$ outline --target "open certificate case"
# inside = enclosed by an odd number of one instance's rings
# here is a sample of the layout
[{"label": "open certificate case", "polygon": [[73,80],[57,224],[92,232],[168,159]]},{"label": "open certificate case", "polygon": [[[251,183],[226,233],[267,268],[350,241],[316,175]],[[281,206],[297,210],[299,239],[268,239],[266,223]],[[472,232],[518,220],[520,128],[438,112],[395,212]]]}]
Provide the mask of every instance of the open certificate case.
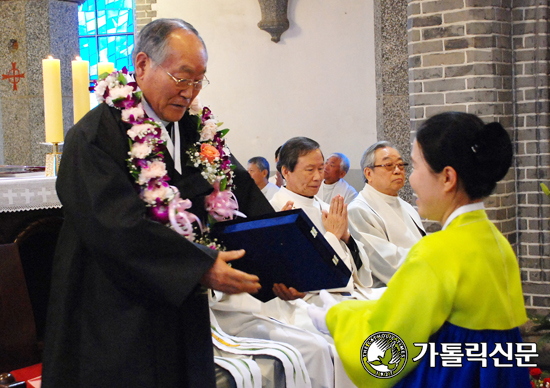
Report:
[{"label": "open certificate case", "polygon": [[302,209],[287,211],[279,212],[263,216],[216,223],[213,227],[211,232],[213,237],[217,238],[228,250],[245,249],[246,253],[242,258],[231,262],[233,267],[259,277],[262,287],[260,291],[253,296],[264,302],[274,298],[272,288],[274,283],[283,283],[288,287],[292,287],[302,292],[346,287],[351,276],[351,272]]}]

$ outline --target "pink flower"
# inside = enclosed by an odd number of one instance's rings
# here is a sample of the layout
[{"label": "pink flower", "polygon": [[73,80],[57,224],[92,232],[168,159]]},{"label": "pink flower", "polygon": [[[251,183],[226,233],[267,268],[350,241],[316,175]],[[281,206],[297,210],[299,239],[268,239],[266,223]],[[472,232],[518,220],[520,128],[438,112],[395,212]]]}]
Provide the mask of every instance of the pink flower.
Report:
[{"label": "pink flower", "polygon": [[144,190],[143,193],[143,198],[147,203],[154,204],[156,203],[156,199],[158,198],[162,201],[164,201],[168,196],[172,194],[172,189],[171,191],[170,187],[160,186],[161,187],[157,187],[152,190]]},{"label": "pink flower", "polygon": [[131,157],[136,158],[143,159],[151,153],[152,149],[152,147],[147,143],[143,143],[135,142],[132,146],[131,153]]},{"label": "pink flower", "polygon": [[126,122],[132,123],[137,121],[144,117],[145,113],[140,104],[139,106],[122,110],[121,115],[123,121]]},{"label": "pink flower", "polygon": [[164,162],[158,161],[154,161],[146,167],[142,168],[141,172],[139,176],[138,184],[143,185],[147,183],[151,179],[158,178],[162,177],[167,174],[166,168]]},{"label": "pink flower", "polygon": [[203,107],[200,101],[200,98],[197,96],[191,103],[189,107],[189,113],[192,115],[198,115],[202,112],[203,108]]},{"label": "pink flower", "polygon": [[128,136],[135,141],[137,137],[138,138],[142,138],[146,136],[148,132],[152,131],[155,127],[153,125],[149,124],[137,124],[132,126],[127,132]]},{"label": "pink flower", "polygon": [[216,121],[212,119],[210,119],[205,122],[200,134],[200,141],[208,141],[213,140],[214,137],[217,132],[218,128]]}]

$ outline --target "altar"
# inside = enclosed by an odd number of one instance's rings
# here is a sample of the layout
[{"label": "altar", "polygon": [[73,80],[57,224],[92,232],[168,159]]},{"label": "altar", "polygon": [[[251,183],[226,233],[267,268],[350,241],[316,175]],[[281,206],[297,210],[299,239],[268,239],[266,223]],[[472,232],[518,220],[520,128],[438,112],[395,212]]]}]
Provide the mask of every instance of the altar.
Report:
[{"label": "altar", "polygon": [[34,175],[27,177],[6,177],[0,178],[0,244],[14,242],[17,236],[33,223],[45,219],[62,217],[62,206],[57,195],[55,188],[56,177],[47,177],[44,175]]}]

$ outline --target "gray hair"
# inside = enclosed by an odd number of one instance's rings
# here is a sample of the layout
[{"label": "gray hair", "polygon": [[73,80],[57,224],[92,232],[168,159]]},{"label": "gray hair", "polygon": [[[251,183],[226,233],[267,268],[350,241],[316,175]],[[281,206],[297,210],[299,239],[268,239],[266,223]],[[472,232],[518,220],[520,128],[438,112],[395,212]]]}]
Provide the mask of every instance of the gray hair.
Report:
[{"label": "gray hair", "polygon": [[269,178],[270,171],[270,167],[268,162],[264,157],[258,156],[252,158],[248,160],[248,164],[255,164],[258,168],[260,172],[267,170],[267,175]]},{"label": "gray hair", "polygon": [[320,145],[315,141],[306,137],[294,137],[289,140],[282,146],[277,164],[277,169],[282,175],[282,166],[286,167],[291,172],[293,172],[300,156],[304,156],[310,152],[320,149]]},{"label": "gray hair", "polygon": [[[363,155],[361,159],[361,169],[364,173],[366,167],[372,168],[375,164],[375,154],[376,150],[384,148],[395,148],[391,142],[385,141],[378,141],[367,148]],[[364,178],[364,179],[366,183],[366,178]]]},{"label": "gray hair", "polygon": [[350,166],[350,162],[348,157],[342,153],[333,153],[327,157],[327,160],[334,156],[340,159],[340,170],[345,172],[347,174],[349,170]]},{"label": "gray hair", "polygon": [[136,39],[135,46],[132,55],[132,63],[136,66],[136,57],[138,53],[143,52],[148,55],[155,64],[162,64],[168,55],[167,45],[170,34],[176,30],[181,29],[191,32],[197,36],[201,42],[206,53],[206,47],[201,37],[196,29],[189,23],[181,19],[157,19],[147,24],[140,32]]}]

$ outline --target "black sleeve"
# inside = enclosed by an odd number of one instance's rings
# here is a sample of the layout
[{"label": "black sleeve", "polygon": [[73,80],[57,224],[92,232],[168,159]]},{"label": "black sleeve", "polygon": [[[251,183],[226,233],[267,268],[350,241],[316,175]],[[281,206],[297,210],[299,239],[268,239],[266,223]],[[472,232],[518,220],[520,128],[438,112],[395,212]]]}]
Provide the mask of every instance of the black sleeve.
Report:
[{"label": "black sleeve", "polygon": [[353,237],[350,234],[350,237],[347,244],[346,244],[350,251],[357,270],[358,270],[362,267],[363,263],[361,259],[359,250],[357,245]]}]

